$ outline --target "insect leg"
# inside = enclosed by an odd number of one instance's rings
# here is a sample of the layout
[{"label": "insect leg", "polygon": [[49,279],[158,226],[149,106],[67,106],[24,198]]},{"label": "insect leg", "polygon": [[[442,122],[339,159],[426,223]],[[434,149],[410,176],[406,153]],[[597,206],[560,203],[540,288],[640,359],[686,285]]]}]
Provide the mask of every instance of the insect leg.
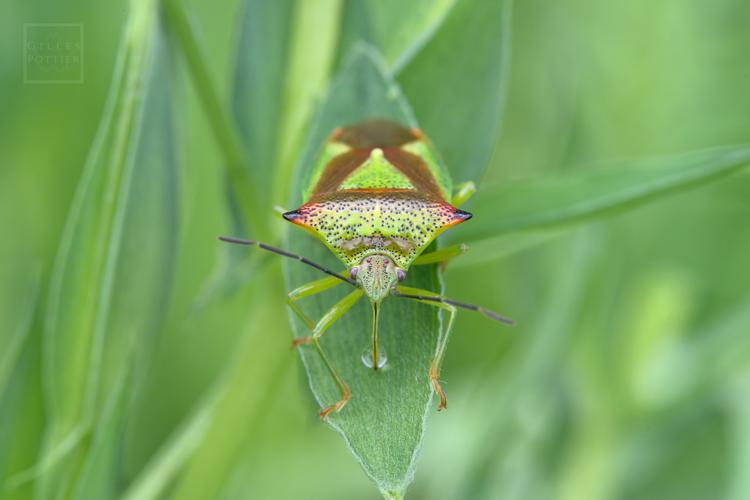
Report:
[{"label": "insect leg", "polygon": [[347,403],[351,395],[350,389],[337,372],[326,355],[320,343],[319,339],[328,328],[339,319],[354,305],[364,292],[360,288],[347,295],[337,303],[317,322],[312,329],[312,336],[296,339],[294,345],[311,344],[315,347],[320,356],[341,392],[341,399],[337,402],[322,409],[319,413],[321,419],[325,419],[332,411],[340,411]]},{"label": "insect leg", "polygon": [[[447,400],[444,392],[439,382],[439,377],[443,359],[447,345],[448,337],[451,331],[454,321],[457,309],[452,305],[443,303],[416,299],[420,302],[446,310],[449,314],[448,323],[442,330],[434,356],[428,373],[432,387],[439,399],[438,411],[447,408]],[[433,296],[440,297],[435,292],[409,287],[400,286],[399,291],[404,293],[421,296]]]},{"label": "insect leg", "polygon": [[300,309],[296,302],[302,298],[314,295],[326,291],[342,283],[342,282],[333,276],[329,276],[315,281],[304,284],[288,293],[287,304],[294,313],[304,322],[308,329],[313,330],[315,326],[315,322]]},{"label": "insect leg", "polygon": [[415,259],[412,265],[421,265],[437,263],[446,263],[453,258],[462,255],[467,252],[469,247],[465,244],[461,243],[462,244],[456,244],[421,255]]},{"label": "insect leg", "polygon": [[451,203],[454,207],[458,207],[464,203],[473,196],[476,191],[476,186],[472,181],[468,181],[463,183],[459,185],[451,201]]}]

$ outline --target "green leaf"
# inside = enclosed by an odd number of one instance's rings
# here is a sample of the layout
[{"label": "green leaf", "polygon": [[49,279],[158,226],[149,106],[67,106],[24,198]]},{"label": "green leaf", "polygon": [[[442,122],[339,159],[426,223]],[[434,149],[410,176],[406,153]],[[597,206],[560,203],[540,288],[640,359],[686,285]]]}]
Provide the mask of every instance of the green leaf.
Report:
[{"label": "green leaf", "polygon": [[[468,252],[459,258],[453,259],[450,263],[451,270],[490,263],[550,242],[566,233],[561,229],[553,230],[544,230],[528,231],[520,233],[510,233],[491,238],[472,241],[468,248]],[[448,234],[443,238],[447,241]],[[456,237],[459,241],[461,237]]]},{"label": "green leaf", "polygon": [[340,53],[345,55],[357,41],[365,41],[379,48],[391,72],[395,74],[422,127],[441,151],[448,167],[457,180],[480,180],[495,147],[506,93],[511,31],[511,0],[486,1],[482,0],[419,0],[407,2],[372,0],[350,0],[344,8]]},{"label": "green leaf", "polygon": [[161,448],[157,451],[121,497],[124,500],[147,500],[163,498],[164,492],[184,465],[199,446],[204,438],[210,425],[216,406],[216,395],[213,390],[205,399],[198,404],[194,412],[187,417],[185,422],[178,427]]},{"label": "green leaf", "polygon": [[32,277],[18,275],[14,277],[12,294],[8,293],[6,298],[15,303],[9,304],[8,310],[11,316],[4,319],[8,334],[0,336],[0,401],[10,384],[11,378],[27,336],[30,330],[37,303],[40,277],[38,271],[30,276]]},{"label": "green leaf", "polygon": [[694,187],[699,186],[737,171],[750,163],[750,146],[738,146],[712,149],[667,157],[633,162],[604,172],[559,178],[547,178],[530,181],[514,181],[480,190],[471,202],[471,211],[477,216],[472,221],[446,234],[447,242],[467,242],[484,241],[510,233],[557,228],[635,207],[647,202]]},{"label": "green leaf", "polygon": [[[49,424],[37,472],[40,476],[39,495],[44,498],[65,497],[79,487],[80,498],[105,498],[116,483],[101,483],[102,490],[91,489],[88,472],[107,456],[112,468],[122,440],[121,424],[108,431],[117,443],[99,437],[103,429],[111,425],[106,408],[119,404],[115,395],[131,369],[143,374],[150,347],[156,338],[169,295],[177,237],[177,187],[171,103],[171,68],[155,2],[133,3],[105,111],[74,200],[54,267],[45,320],[43,357]],[[132,383],[121,391],[132,395]],[[99,443],[109,443],[103,450]]]},{"label": "green leaf", "polygon": [[[434,307],[390,299],[383,303],[380,328],[381,343],[388,356],[387,369],[375,372],[364,365],[360,357],[370,344],[371,312],[369,303],[364,298],[322,336],[321,342],[332,363],[350,386],[353,396],[342,412],[329,415],[328,423],[343,436],[352,452],[386,497],[401,498],[412,479],[416,458],[424,432],[426,415],[433,410],[428,368],[441,331],[439,314]],[[373,50],[361,45],[356,49],[333,84],[317,116],[296,170],[297,185],[292,205],[297,206],[317,150],[334,127],[376,116],[385,117],[410,125],[416,124],[396,85],[387,75],[382,62]],[[300,352],[314,396],[321,407],[338,401],[340,393],[317,353],[308,346],[302,346]],[[295,228],[290,228],[287,245],[292,250],[334,269],[343,267],[321,243]],[[320,318],[334,302],[350,291],[343,284],[332,291],[301,301],[302,307],[312,318]],[[436,291],[442,290],[436,266],[421,266],[410,271],[408,284]],[[284,262],[287,287],[292,288],[321,277],[319,272],[295,262]],[[292,320],[295,336],[307,336],[310,332],[294,316]]]},{"label": "green leaf", "polygon": [[274,283],[268,278],[267,266],[259,269],[253,280],[253,285],[232,301],[214,304],[192,315],[188,326],[184,323],[179,329],[178,338],[186,338],[198,333],[209,336],[218,329],[236,330],[236,340],[232,352],[212,386],[185,417],[143,467],[122,496],[123,500],[147,500],[171,497],[182,500],[219,497],[222,489],[228,481],[239,456],[248,451],[248,435],[259,432],[259,418],[269,413],[268,408],[278,396],[278,385],[293,358],[288,349],[288,341],[279,336],[269,338],[265,329],[256,325],[268,324],[269,317],[278,318],[278,312],[267,306],[268,289],[279,283],[274,275]]},{"label": "green leaf", "polygon": [[10,268],[0,269],[4,277],[12,278],[2,283],[8,285],[7,290],[0,290],[0,294],[8,306],[4,320],[7,332],[0,336],[0,450],[5,450],[0,456],[0,492],[5,488],[4,480],[15,464],[14,440],[17,436],[19,421],[29,416],[21,416],[18,411],[24,392],[29,390],[28,376],[31,353],[29,338],[33,325],[39,297],[40,274],[38,270],[29,274],[28,269],[20,272]]},{"label": "green leaf", "polygon": [[457,181],[473,180],[480,181],[495,147],[505,100],[510,55],[511,15],[512,0],[459,0],[431,39],[413,59],[397,73],[397,78],[423,129],[441,152],[447,166]]},{"label": "green leaf", "polygon": [[125,424],[129,415],[128,407],[131,397],[128,387],[134,371],[132,366],[125,364],[108,389],[107,401],[103,407],[96,427],[87,439],[89,443],[85,460],[83,460],[70,497],[76,499],[88,499],[95,500],[103,498],[115,498],[119,492],[119,483],[121,451],[124,447],[123,437]]},{"label": "green leaf", "polygon": [[400,68],[407,64],[432,37],[458,0],[413,0],[406,2],[395,0],[349,0],[345,3],[342,24],[342,38],[340,52],[343,59],[358,42],[365,42],[377,47],[389,68]]},{"label": "green leaf", "polygon": [[[279,394],[278,386],[288,368],[287,362],[293,359],[288,349],[288,344],[280,335],[269,339],[269,331],[258,325],[267,325],[279,315],[278,311],[267,305],[268,290],[275,287],[267,272],[259,272],[254,278],[250,296],[239,305],[247,312],[247,324],[234,326],[239,330],[237,342],[225,370],[211,391],[215,394],[196,410],[196,415],[180,434],[188,434],[184,437],[175,435],[176,449],[165,449],[165,460],[184,461],[184,468],[172,491],[172,497],[181,500],[198,500],[221,497],[223,490],[230,479],[233,468],[252,445],[252,440],[261,428],[261,418],[273,416],[268,411]],[[180,444],[195,446],[195,452],[180,455]],[[199,428],[201,415],[205,412],[211,412],[210,420],[203,428]],[[168,475],[171,471],[165,467],[157,466],[154,472],[159,473],[159,467]],[[278,278],[274,276],[274,280],[278,288]],[[167,480],[157,479],[163,483]]]}]

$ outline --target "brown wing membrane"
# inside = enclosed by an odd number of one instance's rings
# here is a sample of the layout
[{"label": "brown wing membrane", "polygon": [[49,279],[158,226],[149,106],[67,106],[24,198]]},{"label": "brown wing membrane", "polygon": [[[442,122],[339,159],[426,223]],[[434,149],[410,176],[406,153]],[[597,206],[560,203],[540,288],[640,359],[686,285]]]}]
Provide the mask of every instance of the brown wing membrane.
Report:
[{"label": "brown wing membrane", "polygon": [[404,150],[399,146],[422,139],[418,131],[406,128],[396,123],[380,119],[376,119],[362,123],[340,128],[333,133],[329,141],[346,144],[352,149],[333,158],[325,167],[312,193],[314,199],[336,192],[341,184],[360,166],[366,161],[374,148],[380,148],[388,161],[407,177],[416,190],[431,198],[445,201],[433,174],[425,163],[419,156]]},{"label": "brown wing membrane", "polygon": [[420,137],[412,130],[390,121],[382,119],[374,119],[360,123],[340,128],[331,138],[334,142],[340,142],[348,145],[353,148],[370,150],[377,147],[382,148],[392,147],[396,148],[419,139]]},{"label": "brown wing membrane", "polygon": [[420,192],[442,199],[442,195],[432,173],[422,159],[416,155],[397,148],[384,149],[384,155],[387,160],[400,171],[409,178],[409,180],[415,187]]},{"label": "brown wing membrane", "polygon": [[370,150],[354,149],[339,155],[332,159],[327,165],[313,191],[313,196],[325,195],[336,192],[338,187],[354,170],[365,162],[369,156]]}]

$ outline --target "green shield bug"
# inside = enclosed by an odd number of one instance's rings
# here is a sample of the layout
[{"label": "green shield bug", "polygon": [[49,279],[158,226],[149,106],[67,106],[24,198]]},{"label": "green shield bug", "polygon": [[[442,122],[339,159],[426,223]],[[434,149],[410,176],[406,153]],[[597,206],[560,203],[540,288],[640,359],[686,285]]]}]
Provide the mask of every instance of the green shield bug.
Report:
[{"label": "green shield bug", "polygon": [[[382,300],[389,296],[412,300],[442,308],[449,313],[447,332],[451,329],[457,308],[475,311],[501,323],[514,324],[511,320],[479,306],[456,301],[434,292],[401,285],[410,266],[444,262],[464,252],[464,245],[451,246],[428,253],[422,253],[441,232],[472,217],[470,213],[457,208],[474,193],[473,183],[468,183],[453,192],[452,181],[429,140],[419,130],[380,118],[337,128],[330,134],[315,164],[301,207],[283,214],[284,218],[317,237],[346,265],[346,271],[337,273],[301,256],[256,241],[225,237],[219,239],[231,243],[251,245],[300,261],[330,276],[301,286],[289,293],[288,305],[311,330],[311,335],[294,341],[293,345],[310,344],[315,347],[341,391],[341,399],[319,411],[321,418],[344,407],[351,396],[349,388],[328,359],[319,341],[324,332],[365,294],[372,305],[372,345],[366,364],[376,371],[385,365],[378,346],[378,321]],[[344,282],[355,289],[337,303],[318,321],[313,321],[297,305],[298,300],[330,289]],[[446,408],[446,398],[438,379],[447,339],[444,334],[438,346],[429,370],[430,381],[440,401],[438,409]]]}]

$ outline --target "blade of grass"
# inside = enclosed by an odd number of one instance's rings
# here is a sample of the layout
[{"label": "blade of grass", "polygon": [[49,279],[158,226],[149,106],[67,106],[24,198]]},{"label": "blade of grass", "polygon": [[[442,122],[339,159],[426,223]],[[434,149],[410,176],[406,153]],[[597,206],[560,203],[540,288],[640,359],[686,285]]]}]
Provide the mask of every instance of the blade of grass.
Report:
[{"label": "blade of grass", "polygon": [[[141,117],[138,139],[131,150],[129,159],[134,165],[129,196],[138,201],[136,206],[130,202],[123,223],[123,236],[115,279],[116,291],[113,295],[109,318],[108,335],[123,336],[122,340],[106,340],[100,365],[106,389],[101,396],[103,402],[99,421],[91,437],[91,444],[72,495],[76,499],[112,498],[119,490],[119,463],[125,440],[125,427],[133,394],[145,382],[143,374],[147,373],[152,351],[167,304],[172,276],[172,264],[178,239],[177,230],[176,163],[174,155],[172,94],[174,85],[172,76],[174,60],[168,37],[155,25],[149,45],[144,79],[143,110],[147,110],[148,118]],[[143,252],[143,241],[152,243],[151,252]],[[143,295],[140,286],[148,287],[155,296]],[[140,318],[134,319],[131,311],[138,311]]]},{"label": "blade of grass", "polygon": [[148,500],[164,498],[165,492],[180,471],[199,446],[207,432],[212,420],[217,403],[218,391],[213,389],[196,407],[195,411],[187,417],[185,422],[178,427],[174,433],[154,455],[150,461],[128,487],[121,497],[122,500]]},{"label": "blade of grass", "polygon": [[491,238],[475,241],[468,245],[467,253],[451,261],[449,267],[451,271],[462,268],[492,263],[497,260],[506,258],[514,254],[548,243],[565,234],[565,230],[537,230],[518,233],[510,233]]},{"label": "blade of grass", "polygon": [[253,161],[260,167],[248,173],[254,185],[263,187],[258,194],[262,211],[255,216],[262,217],[270,213],[273,204],[269,191],[274,182],[274,167],[277,163],[277,153],[281,147],[277,135],[281,127],[280,110],[285,88],[281,84],[285,79],[290,27],[295,0],[281,0],[270,2],[259,0],[246,0],[238,27],[238,38],[235,45],[234,73],[231,94],[231,109],[233,118],[238,127],[242,142],[253,157]]},{"label": "blade of grass", "polygon": [[337,47],[342,6],[342,0],[320,0],[313,2],[298,0],[293,11],[293,18],[289,35],[291,38],[288,49],[282,104],[279,110],[281,115],[277,135],[279,142],[274,182],[273,201],[277,202],[286,198],[294,164],[304,137],[303,133],[314,110],[314,104],[327,85]]},{"label": "blade of grass", "polygon": [[[310,2],[302,0],[282,0],[271,2],[259,0],[246,0],[238,29],[231,101],[233,117],[246,150],[252,153],[254,168],[249,171],[245,179],[231,178],[230,184],[249,183],[260,188],[249,194],[231,185],[228,202],[233,232],[251,234],[258,239],[268,241],[278,240],[277,230],[284,226],[269,224],[276,204],[281,203],[289,186],[291,171],[302,140],[302,133],[309,120],[316,101],[328,82],[338,40],[341,0],[326,0],[322,2]],[[205,285],[198,302],[200,306],[235,293],[245,282],[241,277],[251,274],[259,257],[253,252],[248,258],[241,258],[246,252],[225,246],[212,277]],[[252,197],[254,208],[249,212],[241,208],[247,197]],[[190,58],[201,57],[197,51],[191,51]],[[261,232],[257,232],[259,221],[263,221]]]},{"label": "blade of grass", "polygon": [[244,223],[253,227],[253,233],[262,239],[268,235],[267,218],[258,216],[265,211],[262,192],[259,188],[262,184],[253,181],[256,170],[266,170],[257,157],[255,162],[251,163],[248,154],[240,140],[226,107],[222,102],[207,63],[208,59],[199,39],[197,26],[180,0],[164,0],[165,15],[170,28],[174,33],[187,66],[190,71],[190,75],[217,142],[224,156],[228,189],[232,192],[232,200],[237,204]]},{"label": "blade of grass", "polygon": [[300,135],[310,116],[315,100],[327,84],[338,40],[341,0],[326,0],[322,2],[310,2],[303,0],[282,0],[271,2],[260,0],[246,0],[236,47],[234,81],[232,95],[232,109],[244,143],[253,156],[254,162],[261,167],[251,171],[251,181],[257,186],[266,188],[257,190],[259,211],[254,217],[271,217],[273,204],[280,202],[288,188],[289,178],[301,139]]},{"label": "blade of grass", "polygon": [[[155,337],[168,297],[176,238],[177,197],[171,122],[169,67],[161,42],[156,2],[133,2],[112,84],[112,91],[69,216],[55,264],[45,320],[44,357],[45,389],[49,407],[49,425],[36,474],[40,476],[36,493],[42,498],[69,496],[88,458],[94,430],[101,421],[104,409],[124,367],[137,362],[130,347]],[[111,447],[106,453],[117,453],[117,447]]]},{"label": "blade of grass", "polygon": [[41,274],[38,270],[30,275],[25,273],[18,275],[12,272],[16,279],[6,282],[13,285],[11,293],[7,294],[8,314],[5,319],[8,334],[0,337],[2,347],[0,357],[0,450],[5,450],[0,455],[0,493],[9,488],[5,481],[15,464],[19,450],[14,444],[14,433],[19,432],[15,426],[21,418],[18,412],[18,406],[25,391],[29,391],[31,385],[28,381],[28,359],[31,352],[29,335],[32,329],[38,304]]},{"label": "blade of grass", "polygon": [[13,295],[18,298],[18,306],[7,309],[13,313],[14,317],[6,318],[6,327],[9,334],[0,337],[0,399],[6,391],[12,374],[25,341],[31,328],[31,324],[37,304],[40,281],[40,272],[38,271],[28,278],[19,286],[15,282]]},{"label": "blade of grass", "polygon": [[[123,445],[122,439],[125,423],[128,417],[128,409],[130,398],[129,386],[135,371],[133,365],[125,364],[109,388],[109,393],[103,406],[100,419],[90,438],[90,447],[81,465],[80,472],[75,481],[70,497],[79,500],[98,500],[104,498],[115,498],[119,492],[119,466]],[[134,350],[132,345],[128,351]]]},{"label": "blade of grass", "polygon": [[598,217],[613,214],[674,193],[700,186],[738,171],[750,163],[750,146],[738,146],[713,149],[655,159],[635,161],[605,172],[560,178],[510,182],[480,190],[472,201],[471,210],[477,218],[445,235],[446,242],[475,242],[522,231],[556,229]]},{"label": "blade of grass", "polygon": [[266,269],[261,275],[255,277],[255,283],[245,324],[236,326],[241,330],[232,358],[218,383],[216,399],[211,402],[213,406],[211,420],[195,450],[187,459],[170,497],[181,500],[219,498],[234,467],[258,431],[259,419],[268,411],[275,396],[277,384],[284,378],[279,371],[292,356],[284,339],[260,325],[276,324],[269,317],[278,316],[278,311],[271,309],[263,299],[272,285],[269,281],[276,278],[269,275]]},{"label": "blade of grass", "polygon": [[142,500],[167,498],[170,494],[182,500],[189,498],[216,498],[226,482],[239,456],[247,450],[253,438],[259,431],[259,423],[277,396],[277,386],[294,355],[288,349],[288,342],[278,335],[268,337],[268,331],[261,325],[278,324],[278,312],[265,301],[269,288],[278,289],[278,280],[268,276],[269,266],[258,267],[253,279],[253,286],[229,302],[215,303],[194,313],[179,329],[179,337],[213,332],[217,329],[237,330],[233,355],[205,395],[197,401],[193,409],[140,471],[124,493],[124,498]]},{"label": "blade of grass", "polygon": [[[371,321],[369,304],[362,300],[327,331],[321,342],[332,363],[350,386],[353,394],[351,401],[341,412],[329,416],[328,423],[343,436],[352,452],[386,498],[401,498],[412,479],[416,459],[423,436],[427,414],[432,411],[432,393],[428,379],[428,368],[441,332],[441,323],[436,308],[390,299],[383,304],[380,332],[383,347],[388,353],[388,368],[377,372],[367,368],[359,358],[369,344]],[[344,123],[351,123],[375,116],[393,119],[408,125],[414,125],[412,115],[397,86],[388,76],[378,55],[370,48],[358,46],[330,89],[315,120],[296,170],[296,188],[292,204],[298,203],[319,146],[332,129]],[[300,352],[313,394],[321,407],[335,402],[340,395],[326,368],[314,350],[303,347]],[[324,246],[300,231],[293,229],[289,232],[287,245],[290,249],[335,269],[341,266]],[[435,266],[424,266],[410,271],[410,284],[437,291],[443,290]],[[305,300],[303,307],[314,319],[320,317],[346,290],[337,290]],[[319,277],[317,273],[293,262],[283,262],[288,289]],[[309,335],[306,326],[291,316],[296,337]]]}]

